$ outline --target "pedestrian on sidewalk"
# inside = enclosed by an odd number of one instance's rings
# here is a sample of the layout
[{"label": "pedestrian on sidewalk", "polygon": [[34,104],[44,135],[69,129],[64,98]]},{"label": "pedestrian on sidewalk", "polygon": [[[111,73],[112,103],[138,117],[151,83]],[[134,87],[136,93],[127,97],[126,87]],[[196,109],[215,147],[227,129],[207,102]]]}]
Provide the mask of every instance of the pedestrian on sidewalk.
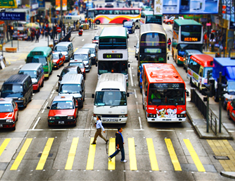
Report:
[{"label": "pedestrian on sidewalk", "polygon": [[101,130],[101,128],[104,133],[105,133],[104,127],[103,127],[100,116],[97,116],[96,129],[96,131],[93,142],[92,143],[92,144],[96,144],[97,137],[100,136],[103,140],[104,138],[104,140],[106,143],[107,145],[108,141],[108,140],[103,137]]},{"label": "pedestrian on sidewalk", "polygon": [[125,163],[126,162],[128,161],[126,160],[125,159],[125,153],[123,143],[124,145],[124,140],[122,134],[122,130],[123,132],[122,128],[118,128],[118,132],[115,134],[116,138],[116,150],[113,154],[108,157],[108,158],[110,162],[113,157],[115,157],[121,150],[121,162]]},{"label": "pedestrian on sidewalk", "polygon": [[171,40],[171,39],[169,37],[167,44],[168,42],[168,49],[170,52]]},{"label": "pedestrian on sidewalk", "polygon": [[36,31],[36,38],[35,42],[39,42],[40,30],[38,28]]},{"label": "pedestrian on sidewalk", "polygon": [[31,37],[31,32],[29,28],[28,28],[27,32],[28,40],[29,42]]}]

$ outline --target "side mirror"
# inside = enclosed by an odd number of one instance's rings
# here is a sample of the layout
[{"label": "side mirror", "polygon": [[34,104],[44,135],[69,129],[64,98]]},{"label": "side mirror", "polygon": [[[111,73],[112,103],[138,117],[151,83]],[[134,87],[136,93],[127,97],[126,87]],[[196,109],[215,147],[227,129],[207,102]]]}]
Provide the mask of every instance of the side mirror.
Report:
[{"label": "side mirror", "polygon": [[134,47],[136,48],[136,44]]},{"label": "side mirror", "polygon": [[56,90],[58,93],[58,88]]},{"label": "side mirror", "polygon": [[57,77],[60,77],[60,75],[57,75]]},{"label": "side mirror", "polygon": [[97,63],[95,63],[95,64],[97,68]]},{"label": "side mirror", "polygon": [[189,92],[187,90],[186,92],[186,96],[188,97],[189,96]]},{"label": "side mirror", "polygon": [[94,94],[92,94],[92,98],[94,98]]},{"label": "side mirror", "polygon": [[47,106],[47,109],[50,109],[50,106]]},{"label": "side mirror", "polygon": [[128,64],[128,69],[130,66],[130,64]]},{"label": "side mirror", "polygon": [[168,55],[168,59],[169,61],[169,57]]},{"label": "side mirror", "polygon": [[127,93],[127,97],[129,97],[129,93]]},{"label": "side mirror", "polygon": [[145,91],[145,96],[147,96],[147,91]]}]

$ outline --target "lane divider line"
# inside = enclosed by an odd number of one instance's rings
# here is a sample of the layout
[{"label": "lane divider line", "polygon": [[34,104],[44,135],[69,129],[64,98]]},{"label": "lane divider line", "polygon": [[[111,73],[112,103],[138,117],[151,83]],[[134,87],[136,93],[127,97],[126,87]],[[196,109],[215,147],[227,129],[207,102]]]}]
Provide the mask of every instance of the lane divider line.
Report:
[{"label": "lane divider line", "polygon": [[[116,145],[115,138],[110,138],[109,140],[109,144],[108,155],[110,155],[114,153],[115,151]],[[108,161],[108,170],[115,170],[115,157],[110,161]]]},{"label": "lane divider line", "polygon": [[135,145],[134,138],[128,138],[128,144],[129,152],[130,166],[130,170],[137,170],[137,165],[136,156]]},{"label": "lane divider line", "polygon": [[140,130],[144,129],[142,127],[141,119],[142,118],[138,117],[140,126]]},{"label": "lane divider line", "polygon": [[9,143],[11,139],[12,138],[6,138],[3,142],[0,147],[0,157],[1,155]]},{"label": "lane divider line", "polygon": [[40,118],[39,116],[35,124],[32,129],[33,130],[34,130],[40,119]]},{"label": "lane divider line", "polygon": [[190,141],[189,139],[183,139],[186,146],[196,166],[199,172],[205,172],[205,169],[200,160]]},{"label": "lane divider line", "polygon": [[181,167],[176,154],[172,143],[171,140],[172,139],[166,138],[165,137],[165,142],[170,156],[173,166],[176,172],[177,171],[182,171]]},{"label": "lane divider line", "polygon": [[36,170],[43,170],[45,164],[47,159],[52,145],[54,140],[54,138],[49,138],[47,141],[47,142],[41,155],[40,159],[36,168]]},{"label": "lane divider line", "polygon": [[79,139],[78,137],[74,138],[73,139],[70,149],[67,160],[65,168],[65,170],[71,170],[73,166],[74,161],[76,153],[76,151]]},{"label": "lane divider line", "polygon": [[146,138],[148,150],[149,156],[151,167],[152,170],[155,171],[159,171],[158,163],[157,160],[154,147],[152,138]]},{"label": "lane divider line", "polygon": [[94,166],[94,161],[96,149],[96,144],[92,145],[93,139],[95,138],[91,137],[90,139],[90,143],[88,156],[87,161],[86,170],[93,170]]},{"label": "lane divider line", "polygon": [[26,152],[28,149],[31,143],[33,138],[27,138],[19,153],[11,167],[10,170],[17,170],[26,153]]},{"label": "lane divider line", "polygon": [[132,87],[133,85],[133,80],[132,75],[131,66],[129,69],[130,73],[131,85]]}]

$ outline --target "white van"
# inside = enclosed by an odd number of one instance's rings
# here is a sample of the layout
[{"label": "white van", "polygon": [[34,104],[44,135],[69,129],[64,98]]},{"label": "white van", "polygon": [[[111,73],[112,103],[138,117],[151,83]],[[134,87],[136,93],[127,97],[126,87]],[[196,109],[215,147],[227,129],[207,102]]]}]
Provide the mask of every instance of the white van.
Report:
[{"label": "white van", "polygon": [[96,116],[100,116],[103,123],[126,123],[128,118],[127,105],[127,97],[129,97],[129,93],[127,93],[126,83],[126,79],[124,74],[119,73],[105,73],[100,75],[98,82],[96,87],[95,94],[92,94],[92,98],[94,98],[94,101],[93,118],[96,123]]},{"label": "white van", "polygon": [[67,15],[65,16],[64,17],[64,23],[72,23],[73,25],[74,21],[84,22],[85,20],[84,16],[82,15]]}]

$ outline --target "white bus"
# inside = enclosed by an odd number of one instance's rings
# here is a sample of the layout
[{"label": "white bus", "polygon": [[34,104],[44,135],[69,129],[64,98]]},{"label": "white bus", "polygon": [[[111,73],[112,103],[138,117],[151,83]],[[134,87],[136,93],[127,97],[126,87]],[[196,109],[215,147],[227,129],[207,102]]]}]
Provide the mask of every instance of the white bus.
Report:
[{"label": "white bus", "polygon": [[129,68],[128,59],[128,47],[127,43],[128,41],[126,28],[122,27],[107,27],[105,28],[104,28],[99,37],[98,56],[98,76],[99,76],[104,73],[121,73],[125,75],[127,83],[128,83],[128,66]]},{"label": "white bus", "polygon": [[94,101],[93,118],[96,123],[96,116],[100,116],[103,123],[126,123],[128,118],[127,103],[127,98],[129,95],[127,92],[125,76],[123,74],[117,73],[106,73],[101,75],[97,83],[95,94],[92,95],[92,98],[94,98]]}]

